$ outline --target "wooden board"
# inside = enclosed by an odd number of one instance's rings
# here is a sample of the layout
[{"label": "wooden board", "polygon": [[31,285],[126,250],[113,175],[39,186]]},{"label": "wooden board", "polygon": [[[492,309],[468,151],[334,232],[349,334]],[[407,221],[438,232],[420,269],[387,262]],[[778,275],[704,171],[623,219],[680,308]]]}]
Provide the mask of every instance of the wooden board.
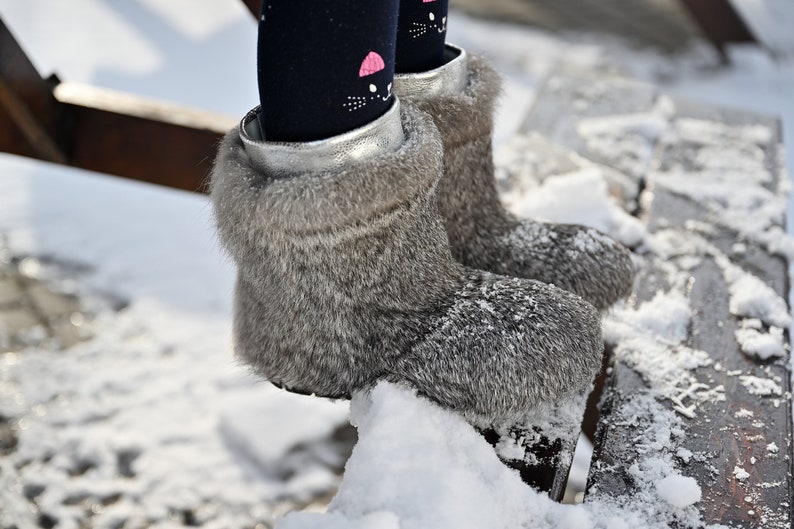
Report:
[{"label": "wooden board", "polygon": [[[761,361],[742,353],[734,332],[746,319],[731,313],[729,269],[753,274],[785,300],[789,290],[786,259],[769,251],[762,237],[746,230],[731,204],[720,204],[710,192],[725,184],[719,171],[703,171],[704,145],[669,132],[690,123],[725,134],[723,143],[741,150],[743,141],[758,162],[755,174],[768,173],[768,180],[755,183],[737,180],[735,185],[750,193],[768,191],[768,201],[776,200],[781,179],[779,122],[772,118],[667,98],[648,85],[605,79],[562,76],[551,79],[524,124],[524,130],[540,133],[592,160],[614,166],[605,149],[598,151],[582,132],[582,122],[593,117],[618,118],[612,121],[619,128],[622,119],[643,114],[654,115],[661,127],[656,135],[644,131],[647,144],[638,147],[653,154],[643,161],[639,156],[631,167],[642,191],[640,215],[651,235],[666,233],[674,243],[681,242],[681,254],[665,258],[649,248],[640,249],[639,274],[631,301],[635,307],[673,288],[673,278],[686,279],[685,292],[692,310],[688,334],[682,346],[707,353],[707,364],[691,370],[696,380],[720,398],[699,400],[693,417],[679,416],[682,426],[681,439],[674,444],[682,455],[669,454],[685,475],[694,477],[702,487],[703,499],[695,505],[703,523],[725,523],[735,527],[791,527],[792,472],[790,359],[788,353],[783,358]],[[651,386],[649,378],[618,353],[608,378],[587,490],[591,498],[607,497],[629,505],[639,492],[635,462],[639,461],[642,447],[637,446],[638,435],[655,424],[656,416],[638,414],[634,404],[644,397],[653,398],[663,409],[670,410],[674,404]],[[757,377],[780,389],[765,395],[752,394],[751,379],[742,377]],[[752,139],[755,124],[772,133],[753,144],[732,132],[746,130]],[[684,244],[690,238],[698,244]]]}]

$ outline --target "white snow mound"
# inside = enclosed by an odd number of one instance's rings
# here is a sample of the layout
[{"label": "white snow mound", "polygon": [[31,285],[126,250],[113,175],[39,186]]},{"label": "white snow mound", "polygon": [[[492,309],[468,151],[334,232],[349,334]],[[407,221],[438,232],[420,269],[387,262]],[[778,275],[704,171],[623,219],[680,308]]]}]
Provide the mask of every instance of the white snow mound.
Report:
[{"label": "white snow mound", "polygon": [[355,395],[351,404],[351,420],[359,429],[359,440],[347,465],[339,492],[324,514],[303,512],[287,514],[277,525],[277,529],[353,529],[366,527],[370,529],[480,529],[484,527],[498,529],[567,527],[585,529],[594,527],[591,508],[558,504],[524,484],[517,473],[501,463],[494,450],[476,430],[457,415],[443,409],[403,387],[381,382],[370,392]]},{"label": "white snow mound", "polygon": [[701,500],[702,492],[700,487],[694,478],[673,474],[662,479],[656,483],[656,489],[659,496],[668,503],[676,507],[682,508],[693,504]]}]

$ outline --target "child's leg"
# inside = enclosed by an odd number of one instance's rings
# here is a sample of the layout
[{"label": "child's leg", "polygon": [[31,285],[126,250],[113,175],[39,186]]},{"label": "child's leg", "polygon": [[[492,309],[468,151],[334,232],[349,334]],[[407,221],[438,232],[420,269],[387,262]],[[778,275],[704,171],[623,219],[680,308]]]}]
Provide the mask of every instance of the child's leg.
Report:
[{"label": "child's leg", "polygon": [[443,64],[448,5],[448,0],[400,0],[397,32],[396,61],[396,69],[397,73],[420,72],[433,69]]},{"label": "child's leg", "polygon": [[259,118],[264,138],[269,141],[308,141],[330,137],[366,124],[385,113],[391,105],[397,24],[398,0],[264,0],[260,17],[258,41],[258,73],[261,108]]}]

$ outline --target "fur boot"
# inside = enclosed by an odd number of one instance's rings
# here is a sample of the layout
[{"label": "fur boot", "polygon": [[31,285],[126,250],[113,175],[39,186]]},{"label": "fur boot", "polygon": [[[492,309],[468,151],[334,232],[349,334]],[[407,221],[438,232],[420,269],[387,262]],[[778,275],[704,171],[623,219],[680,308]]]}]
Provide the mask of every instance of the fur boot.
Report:
[{"label": "fur boot", "polygon": [[633,267],[627,250],[607,236],[596,230],[577,225],[543,223],[518,219],[506,211],[500,202],[495,185],[492,156],[492,135],[494,104],[500,90],[500,80],[497,73],[482,58],[468,55],[464,50],[448,45],[448,62],[436,70],[414,74],[398,74],[395,78],[395,93],[404,100],[408,100],[430,114],[440,131],[444,146],[444,176],[439,186],[439,210],[445,224],[454,257],[464,265],[504,275],[536,279],[575,292],[601,310],[629,293],[633,277]]},{"label": "fur boot", "polygon": [[[598,312],[578,296],[541,282],[503,277],[463,267],[453,259],[437,208],[436,190],[442,169],[442,144],[428,115],[397,103],[376,123],[394,119],[405,135],[396,150],[324,167],[303,163],[314,156],[310,150],[341,138],[289,145],[252,141],[245,125],[227,135],[220,146],[211,181],[212,200],[221,241],[238,265],[234,326],[236,353],[259,374],[290,390],[343,399],[381,379],[412,384],[425,395],[483,427],[512,421],[540,405],[583,390],[589,385],[601,362],[602,346]],[[371,125],[348,134],[347,153],[374,139]],[[286,156],[284,165],[278,161],[280,148],[304,150]],[[324,149],[323,160],[334,160],[334,148]],[[290,165],[289,160],[300,161],[300,169]]]}]

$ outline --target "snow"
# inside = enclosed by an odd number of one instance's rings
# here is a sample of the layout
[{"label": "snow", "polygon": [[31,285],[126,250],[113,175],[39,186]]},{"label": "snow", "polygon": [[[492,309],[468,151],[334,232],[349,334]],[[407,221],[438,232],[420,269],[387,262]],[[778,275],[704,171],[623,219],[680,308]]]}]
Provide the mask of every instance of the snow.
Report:
[{"label": "snow", "polygon": [[[629,421],[636,426],[637,435],[633,440],[637,458],[627,469],[635,487],[631,495],[616,498],[609,492],[592,489],[584,505],[602,506],[605,510],[627,521],[631,527],[667,527],[674,525],[685,527],[700,527],[704,525],[695,505],[677,506],[666,501],[660,502],[659,483],[670,476],[684,475],[675,453],[675,447],[685,439],[682,419],[674,413],[652,393],[639,393],[614,412],[611,419],[619,423]],[[625,510],[634,511],[634,521],[625,515]]]},{"label": "snow", "polygon": [[[493,529],[526,528],[538,529],[551,528],[589,529],[616,527],[666,527],[656,519],[647,520],[633,505],[621,506],[608,500],[591,502],[581,505],[562,505],[524,485],[517,474],[503,465],[490,446],[474,428],[459,417],[418,396],[410,389],[387,383],[379,383],[371,392],[356,394],[351,405],[351,421],[358,428],[360,438],[347,464],[342,485],[325,513],[291,513],[276,525],[277,529],[328,529],[370,527],[389,529],[459,529],[488,527]],[[671,504],[670,516],[692,517],[692,512],[684,509],[700,499],[700,489],[691,478],[670,474],[661,479],[655,479],[656,472],[666,472],[667,462],[655,462],[653,467],[637,471],[639,478],[652,481],[660,495]],[[680,489],[674,492],[667,491],[671,484]]]},{"label": "snow", "polygon": [[683,447],[679,447],[676,451],[676,456],[682,460],[685,464],[689,462],[693,456],[693,452]]},{"label": "snow", "polygon": [[[58,519],[60,528],[80,527],[89,509],[95,527],[172,527],[190,518],[208,527],[271,526],[281,512],[321,502],[336,490],[347,446],[336,438],[346,425],[347,405],[290,395],[257,381],[232,361],[230,321],[233,269],[217,249],[206,198],[0,154],[0,235],[14,255],[53,255],[59,260],[87,264],[93,269],[75,286],[97,316],[91,325],[97,336],[68,350],[31,349],[0,357],[0,414],[19,418],[19,451],[0,460],[0,525],[33,526],[41,513]],[[672,286],[641,305],[616,307],[605,322],[606,339],[622,344],[617,352],[653,386],[653,394],[639,396],[622,418],[637,423],[636,462],[630,469],[639,491],[624,504],[594,490],[583,506],[560,505],[524,486],[469,424],[404,388],[386,384],[356,396],[350,412],[360,436],[327,514],[293,513],[277,523],[285,529],[320,528],[502,527],[653,528],[701,525],[697,507],[701,484],[684,475],[686,462],[702,456],[679,446],[685,438],[682,422],[696,415],[702,402],[723,398],[724,388],[697,383],[691,370],[710,364],[706,354],[682,345],[691,315],[685,271],[698,263],[678,257],[681,251],[715,258],[730,288],[730,307],[738,319],[737,337],[745,353],[773,360],[782,354],[782,330],[791,324],[785,301],[753,275],[736,267],[697,236],[697,224],[683,241],[675,229],[649,235],[638,220],[624,212],[635,192],[631,177],[581,159],[574,168],[556,170],[548,179],[518,173],[521,184],[504,195],[514,213],[553,221],[583,223],[601,229],[631,247],[643,247],[666,263]],[[63,78],[163,99],[237,117],[256,103],[255,24],[240,2],[188,2],[74,0],[68,3],[0,0],[0,10],[44,74],[56,69]],[[450,25],[450,41],[490,53],[508,79],[494,137],[505,172],[527,170],[527,137],[510,138],[547,76],[558,69],[582,68],[646,79],[677,95],[782,115],[785,137],[794,137],[794,63],[789,59],[772,60],[761,49],[730,46],[731,67],[718,67],[712,53],[700,48],[673,60],[608,39],[585,35],[558,36],[530,29],[479,22],[456,13]],[[792,255],[792,244],[774,224],[787,212],[783,190],[756,191],[777,177],[767,171],[757,148],[773,134],[769,126],[725,127],[705,119],[679,120],[674,131],[662,126],[671,104],[663,98],[652,113],[586,120],[580,126],[591,150],[609,157],[626,153],[625,174],[637,176],[649,158],[649,142],[673,133],[697,145],[699,169],[722,177],[724,185],[702,190],[687,184],[675,167],[651,172],[650,181],[699,198],[725,225],[783,255]],[[781,381],[732,371],[750,396],[781,396]],[[497,450],[504,457],[520,457],[520,447],[503,436]],[[546,430],[571,435],[550,416],[532,418]],[[103,303],[105,293],[130,301],[118,314]],[[561,403],[561,416],[576,414],[577,403]],[[745,178],[747,194],[727,192]],[[752,421],[752,412],[738,411],[735,418]],[[775,456],[781,448],[769,442],[765,452]],[[787,159],[794,159],[794,142],[787,142]],[[41,512],[33,511],[29,497],[34,497]]]},{"label": "snow", "polygon": [[754,412],[752,410],[748,410],[748,409],[743,408],[738,411],[734,413],[734,417],[739,418],[751,418],[754,416]]},{"label": "snow", "polygon": [[658,138],[667,130],[668,116],[672,110],[670,100],[662,96],[653,111],[644,113],[604,116],[582,119],[577,126],[578,133],[583,137],[590,152],[602,159],[616,160],[615,168],[637,178],[643,176],[654,152],[654,147]]},{"label": "snow", "polygon": [[767,378],[763,378],[751,375],[739,376],[739,381],[751,395],[769,396],[771,395],[780,396],[783,394],[783,390],[779,384],[774,380]]},{"label": "snow", "polygon": [[[0,181],[4,206],[0,211],[0,229],[15,255],[55,255],[66,262],[89,263],[94,270],[75,286],[97,318],[91,324],[96,336],[67,350],[35,349],[0,356],[0,414],[20,418],[17,451],[0,459],[0,503],[16,507],[0,511],[0,525],[30,527],[38,514],[31,510],[23,490],[42,490],[35,498],[40,510],[66,527],[77,526],[85,515],[81,505],[97,505],[93,520],[97,527],[111,527],[119,519],[134,528],[149,520],[164,520],[183,512],[203,523],[220,527],[238,526],[254,520],[272,524],[275,504],[301,505],[334,491],[347,448],[331,442],[332,431],[346,421],[347,406],[288,394],[258,381],[232,362],[230,316],[234,271],[217,248],[206,198],[3,155],[4,174]],[[118,314],[101,303],[103,291],[130,301],[129,306]]]},{"label": "snow", "polygon": [[743,468],[739,466],[735,466],[732,473],[735,478],[740,481],[744,481],[751,476],[750,475],[744,468]]},{"label": "snow", "polygon": [[783,357],[786,351],[784,342],[783,329],[779,327],[771,326],[768,332],[763,332],[753,328],[739,328],[735,333],[737,341],[740,345],[743,352],[751,356],[757,357],[763,360],[767,360],[773,358]]},{"label": "snow", "polygon": [[740,316],[751,318],[757,318],[770,325],[781,327],[787,327],[792,323],[785,300],[779,296],[765,283],[751,274],[732,268],[729,272],[731,278],[736,278],[729,285],[729,292],[731,297],[730,306],[731,313]]},{"label": "snow", "polygon": [[[360,438],[346,467],[344,480],[328,511],[332,520],[341,515],[355,526],[368,513],[391,513],[398,526],[405,529],[433,527],[440,529],[459,527],[515,527],[518,520],[527,520],[530,512],[537,510],[541,517],[559,509],[553,502],[529,491],[516,474],[501,464],[493,450],[470,425],[461,419],[416,396],[409,390],[381,383],[368,395],[357,395],[351,405],[351,422],[357,426]],[[276,527],[291,529],[324,527],[321,514],[292,514]]]},{"label": "snow", "polygon": [[[644,239],[644,229],[638,219],[628,214],[613,201],[608,194],[607,184],[604,175],[597,167],[582,170],[549,178],[528,190],[517,190],[505,194],[505,202],[512,212],[520,217],[531,218],[544,221],[583,224],[602,230],[629,247],[637,246]],[[504,147],[500,155],[504,157],[510,156],[507,151],[522,149],[522,143],[518,140]]]},{"label": "snow", "polygon": [[652,299],[633,308],[625,306],[613,309],[604,321],[604,337],[607,342],[617,344],[615,352],[622,361],[633,367],[649,382],[650,386],[670,401],[674,411],[688,418],[694,418],[699,404],[724,398],[722,386],[710,387],[698,381],[691,370],[712,364],[707,353],[686,346],[683,342],[687,338],[691,314],[689,303],[682,293],[674,291],[667,292],[659,291]]},{"label": "snow", "polygon": [[[763,149],[773,137],[771,128],[763,125],[728,125],[703,119],[683,118],[675,121],[671,130],[667,130],[664,135],[674,145],[683,145],[695,151],[684,156],[680,162],[673,161],[670,166],[651,171],[647,178],[655,185],[689,197],[705,209],[712,223],[731,228],[745,239],[758,242],[774,253],[780,253],[788,257],[794,255],[794,244],[778,226],[783,222],[787,204],[786,186],[776,189],[777,175],[770,172],[767,152]],[[710,182],[708,186],[700,185],[703,180]]]},{"label": "snow", "polygon": [[662,499],[673,506],[681,508],[688,506],[700,501],[702,495],[701,488],[693,478],[674,474],[662,479],[656,483],[657,492]]}]

